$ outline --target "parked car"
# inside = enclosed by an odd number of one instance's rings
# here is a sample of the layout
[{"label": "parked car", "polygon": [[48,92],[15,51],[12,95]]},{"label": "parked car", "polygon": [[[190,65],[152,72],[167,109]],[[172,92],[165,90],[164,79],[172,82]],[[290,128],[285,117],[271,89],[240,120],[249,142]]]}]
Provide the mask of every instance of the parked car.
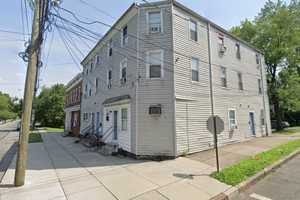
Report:
[{"label": "parked car", "polygon": [[[285,121],[283,121],[282,120],[281,125],[282,128],[286,128],[290,127],[290,126],[289,122]],[[277,125],[277,120],[272,120],[271,123],[272,129],[276,129]]]}]

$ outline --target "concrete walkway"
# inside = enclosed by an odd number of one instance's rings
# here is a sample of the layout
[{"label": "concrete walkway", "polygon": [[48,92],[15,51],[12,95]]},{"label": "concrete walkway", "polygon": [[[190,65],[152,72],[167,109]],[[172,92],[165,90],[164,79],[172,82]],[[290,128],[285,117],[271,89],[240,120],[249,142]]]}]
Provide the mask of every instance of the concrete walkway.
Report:
[{"label": "concrete walkway", "polygon": [[[233,144],[225,146],[219,148],[219,152],[220,166],[221,168],[225,168],[239,162],[240,161],[248,158],[262,152],[267,151],[277,146],[288,142],[292,140],[299,139],[300,137],[300,133],[290,135],[283,135],[275,134],[271,136],[267,137],[259,138],[252,138],[251,140],[240,143]],[[215,150],[209,150],[202,152],[193,154],[188,156],[190,159],[204,163],[213,167],[216,167]]]},{"label": "concrete walkway", "polygon": [[111,200],[116,199],[125,200],[129,199],[142,200],[162,200],[166,199],[177,200],[187,199],[191,200],[196,199],[206,200],[228,189],[230,187],[207,176],[215,170],[213,166],[186,158],[180,158],[173,160],[158,162],[148,161],[140,161],[122,157],[102,156],[97,153],[89,151],[81,145],[74,143],[75,138],[64,138],[57,134],[48,134],[43,136],[44,143],[34,144],[30,144],[29,149],[29,153],[28,170],[26,176],[26,182],[25,186],[17,188],[13,187],[15,160],[11,165],[0,185],[0,200],[45,200],[61,200],[65,199],[78,200],[82,199],[87,200]]}]

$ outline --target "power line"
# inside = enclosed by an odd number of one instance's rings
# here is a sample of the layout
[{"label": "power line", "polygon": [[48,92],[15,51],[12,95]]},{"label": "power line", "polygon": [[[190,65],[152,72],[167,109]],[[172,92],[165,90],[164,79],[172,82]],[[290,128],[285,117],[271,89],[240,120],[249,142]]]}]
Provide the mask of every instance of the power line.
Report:
[{"label": "power line", "polygon": [[0,29],[0,32],[13,34],[24,35],[25,34],[26,35],[31,35],[29,33],[25,33],[23,34],[22,32],[11,31],[11,30]]},{"label": "power line", "polygon": [[[128,36],[146,43],[162,49],[168,52],[172,53],[177,54],[186,58],[190,60],[192,59],[192,56],[187,55],[183,53],[170,49],[165,46],[160,45],[162,44],[157,44],[145,39],[139,37],[135,35],[128,33]],[[74,17],[74,19],[81,23],[89,25],[94,24],[101,24],[107,27],[111,27],[110,28],[122,33],[122,30],[115,27],[111,25],[101,21],[96,20],[91,22],[86,22],[81,20],[71,11],[67,9],[61,7],[57,7],[60,9],[70,14]],[[241,72],[238,70],[232,69],[226,66],[218,64],[213,63],[209,63],[209,62],[198,58],[199,61],[205,64],[211,64],[212,66],[219,67],[225,67],[229,70],[237,72]],[[244,72],[244,74],[252,75],[256,77],[260,76],[257,74],[253,74],[248,72]]]},{"label": "power line", "polygon": [[[146,64],[149,64],[149,62],[147,62],[143,59],[141,58],[137,58],[134,54],[134,56],[129,55],[132,57],[134,58],[132,59],[139,59],[137,60],[141,61]],[[174,73],[181,74],[177,72],[176,71],[175,73],[173,69],[169,69],[165,67],[164,66],[164,70],[169,71],[173,73]],[[167,65],[173,66],[173,63],[168,63],[164,60],[159,60],[166,63],[167,63]],[[185,76],[185,77],[189,78],[191,77],[186,74],[183,74],[182,72],[181,76]],[[124,54],[122,55],[126,57],[128,55],[124,55]],[[239,89],[237,88],[230,88],[233,89]],[[243,91],[247,91],[245,88]],[[138,50],[134,49],[132,49],[136,51]],[[254,75],[257,77],[258,77],[258,75]],[[219,87],[222,85],[218,85]],[[117,47],[115,46],[114,46],[115,48]],[[130,47],[125,47],[128,48]],[[67,29],[66,27],[65,29]],[[228,86],[227,88],[229,88]],[[248,91],[250,91],[249,89]],[[256,92],[255,90],[254,92]]]}]

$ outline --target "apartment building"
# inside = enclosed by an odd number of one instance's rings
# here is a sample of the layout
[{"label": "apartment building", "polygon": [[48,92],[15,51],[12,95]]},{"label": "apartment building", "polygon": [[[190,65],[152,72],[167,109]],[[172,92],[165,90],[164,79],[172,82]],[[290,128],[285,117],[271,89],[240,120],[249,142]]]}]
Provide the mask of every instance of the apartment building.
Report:
[{"label": "apartment building", "polygon": [[213,114],[218,116],[225,122],[225,130],[218,136],[220,145],[228,144],[266,135],[271,134],[269,107],[267,92],[264,58],[260,51],[232,35],[222,28],[176,1],[160,1],[149,4],[133,4],[119,19],[90,52],[82,62],[84,67],[83,76],[83,92],[81,122],[81,133],[92,125],[95,134],[106,135],[106,143],[116,144],[118,148],[138,156],[166,156],[175,157],[183,154],[197,152],[213,148],[213,136],[207,129],[207,120]]},{"label": "apartment building", "polygon": [[66,85],[65,102],[65,110],[64,108],[65,114],[65,132],[73,133],[71,134],[74,136],[79,136],[80,132],[80,108],[82,96],[82,75],[83,74],[79,73]]}]

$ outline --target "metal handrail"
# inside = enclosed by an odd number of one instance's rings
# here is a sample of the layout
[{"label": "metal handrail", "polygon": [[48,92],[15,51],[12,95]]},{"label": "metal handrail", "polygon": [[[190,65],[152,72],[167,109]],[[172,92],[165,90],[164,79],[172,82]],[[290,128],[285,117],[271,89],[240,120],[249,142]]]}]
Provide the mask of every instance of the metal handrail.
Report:
[{"label": "metal handrail", "polygon": [[108,137],[109,136],[113,133],[113,127],[111,126],[112,127],[108,128],[102,136],[101,140],[104,142],[105,142],[105,141]]}]

